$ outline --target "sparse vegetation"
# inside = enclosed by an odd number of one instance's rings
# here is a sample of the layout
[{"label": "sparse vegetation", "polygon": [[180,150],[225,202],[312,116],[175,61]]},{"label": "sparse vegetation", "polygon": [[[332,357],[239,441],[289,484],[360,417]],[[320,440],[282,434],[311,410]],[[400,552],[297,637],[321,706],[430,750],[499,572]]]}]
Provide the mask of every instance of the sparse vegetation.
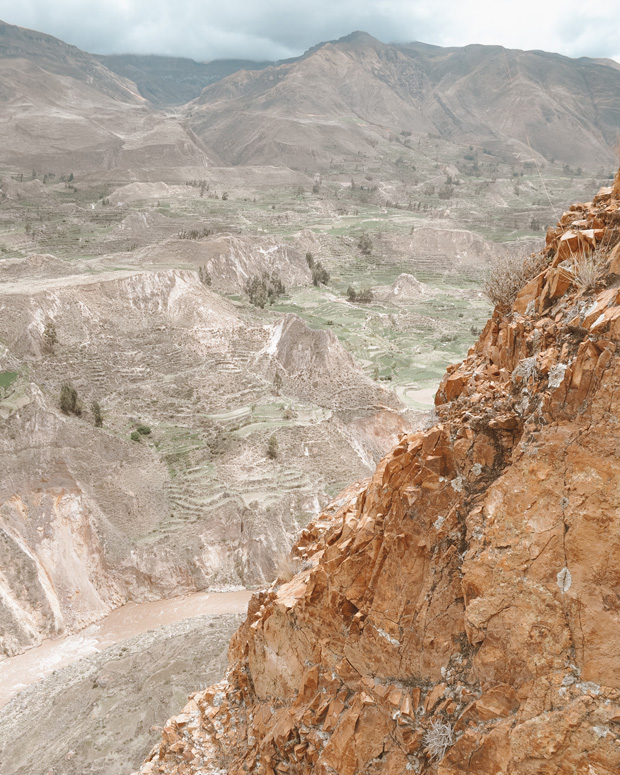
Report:
[{"label": "sparse vegetation", "polygon": [[312,253],[310,252],[306,252],[305,258],[308,266],[311,270],[313,269],[315,265],[315,261]]},{"label": "sparse vegetation", "polygon": [[103,416],[101,407],[98,401],[93,400],[90,405],[91,411],[93,415],[95,427],[103,427]]},{"label": "sparse vegetation", "polygon": [[366,256],[371,255],[373,247],[373,243],[371,238],[366,231],[358,238],[358,247],[361,253]]},{"label": "sparse vegetation", "polygon": [[262,275],[249,278],[246,282],[245,287],[245,291],[248,296],[251,303],[260,308],[264,308],[267,303],[273,304],[275,300],[286,292],[285,287],[277,273],[273,272],[271,273],[263,272]]},{"label": "sparse vegetation", "polygon": [[208,287],[212,286],[212,276],[205,265],[199,267],[199,278],[202,284]]},{"label": "sparse vegetation", "polygon": [[374,297],[372,289],[368,287],[362,289],[357,291],[350,285],[347,290],[347,298],[349,302],[356,303],[368,303],[372,302]]},{"label": "sparse vegetation", "polygon": [[142,424],[141,424],[136,427],[136,431],[141,435],[143,436],[150,435],[152,431],[150,427],[146,425]]},{"label": "sparse vegetation", "polygon": [[493,304],[506,308],[511,306],[521,288],[542,271],[547,264],[547,258],[541,254],[533,254],[524,258],[518,254],[507,254],[497,260],[491,269],[484,285],[484,292]]},{"label": "sparse vegetation", "polygon": [[311,567],[311,563],[305,560],[287,554],[281,557],[276,570],[277,576],[277,581],[282,584],[290,581],[298,573]]},{"label": "sparse vegetation", "polygon": [[0,398],[4,397],[11,392],[11,387],[16,380],[18,376],[17,372],[0,371]]},{"label": "sparse vegetation", "polygon": [[316,261],[312,269],[312,279],[313,285],[317,287],[322,284],[325,285],[329,282],[330,276],[328,272],[323,265],[321,261]]},{"label": "sparse vegetation", "polygon": [[142,437],[140,433],[136,430],[133,430],[130,435],[130,439],[135,442],[140,442]]},{"label": "sparse vegetation", "polygon": [[0,387],[9,387],[17,378],[18,374],[16,372],[4,371],[0,371]]},{"label": "sparse vegetation", "polygon": [[587,291],[594,289],[604,273],[604,269],[609,256],[609,250],[603,246],[599,246],[597,249],[589,253],[582,251],[574,255],[571,268],[574,278],[574,282],[577,287]]},{"label": "sparse vegetation", "polygon": [[277,459],[278,455],[278,444],[277,439],[275,435],[271,435],[268,441],[267,450],[267,454],[268,458],[273,460]]},{"label": "sparse vegetation", "polygon": [[55,346],[58,342],[58,339],[56,327],[54,323],[50,318],[45,323],[42,336],[44,349],[49,353],[54,354]]},{"label": "sparse vegetation", "polygon": [[519,380],[522,380],[526,385],[532,379],[536,379],[538,373],[537,356],[532,356],[523,359],[519,362],[513,371],[511,377],[513,384]]},{"label": "sparse vegetation", "polygon": [[179,239],[188,240],[198,240],[202,239],[211,235],[211,229],[204,226],[202,230],[198,229],[182,230],[177,235]]},{"label": "sparse vegetation", "polygon": [[454,743],[453,730],[449,724],[439,720],[433,720],[430,728],[426,733],[424,737],[424,744],[427,755],[432,759],[440,760]]},{"label": "sparse vegetation", "polygon": [[77,391],[70,383],[64,382],[61,387],[59,403],[62,412],[67,415],[72,414],[78,416],[82,415],[82,408]]}]

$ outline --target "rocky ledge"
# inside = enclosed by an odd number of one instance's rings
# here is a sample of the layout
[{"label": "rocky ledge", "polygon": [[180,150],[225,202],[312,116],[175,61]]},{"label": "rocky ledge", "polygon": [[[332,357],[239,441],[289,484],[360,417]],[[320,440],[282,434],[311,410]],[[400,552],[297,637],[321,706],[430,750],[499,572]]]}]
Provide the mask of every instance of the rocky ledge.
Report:
[{"label": "rocky ledge", "polygon": [[367,482],[350,488],[302,534],[292,553],[298,572],[253,597],[247,619],[230,644],[230,667],[223,682],[193,696],[181,715],[171,719],[141,772],[183,775],[214,773],[300,774],[417,773],[496,775],[609,775],[620,772],[620,396],[615,388],[620,382],[620,180],[600,191],[591,203],[574,205],[547,236],[543,271],[520,290],[511,308],[496,308],[479,340],[462,363],[449,369],[437,393],[437,423],[426,431],[404,436]]}]

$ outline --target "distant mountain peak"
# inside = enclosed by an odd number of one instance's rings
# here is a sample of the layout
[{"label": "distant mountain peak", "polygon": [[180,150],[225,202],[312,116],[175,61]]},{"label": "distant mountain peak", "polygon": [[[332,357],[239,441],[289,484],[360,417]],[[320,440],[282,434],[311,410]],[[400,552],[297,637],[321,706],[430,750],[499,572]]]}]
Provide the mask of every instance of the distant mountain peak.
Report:
[{"label": "distant mountain peak", "polygon": [[371,46],[373,47],[385,45],[383,43],[366,32],[357,30],[352,32],[347,35],[340,38],[326,41],[322,41],[312,46],[304,52],[302,56],[279,61],[277,64],[286,63],[291,63],[307,57],[313,54],[328,45],[351,44],[359,47],[366,46]]},{"label": "distant mountain peak", "polygon": [[335,41],[330,41],[336,43],[345,43],[368,44],[381,44],[381,41],[380,41],[364,31],[356,30],[347,35],[340,38]]}]

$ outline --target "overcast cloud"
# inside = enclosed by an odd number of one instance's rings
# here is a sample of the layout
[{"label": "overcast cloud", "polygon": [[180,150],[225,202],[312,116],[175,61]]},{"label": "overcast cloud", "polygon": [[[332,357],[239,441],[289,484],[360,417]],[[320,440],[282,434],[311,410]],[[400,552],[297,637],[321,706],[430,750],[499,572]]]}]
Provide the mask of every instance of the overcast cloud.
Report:
[{"label": "overcast cloud", "polygon": [[99,3],[73,0],[0,0],[0,20],[48,33],[92,53],[152,53],[189,57],[203,61],[220,58],[279,59],[297,55],[318,42],[338,38],[356,30],[363,30],[386,42],[420,41],[447,46],[460,46],[472,43],[499,44],[510,48],[541,49],[571,56],[610,57],[620,61],[620,3],[613,1],[604,4],[590,0],[496,0],[493,6],[479,0],[297,0],[108,0]]}]

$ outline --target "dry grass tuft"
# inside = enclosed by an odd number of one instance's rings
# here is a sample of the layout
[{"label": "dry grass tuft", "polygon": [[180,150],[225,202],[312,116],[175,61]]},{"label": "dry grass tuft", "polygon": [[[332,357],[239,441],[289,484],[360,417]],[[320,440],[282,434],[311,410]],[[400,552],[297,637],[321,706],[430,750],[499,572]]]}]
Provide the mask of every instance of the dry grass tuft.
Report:
[{"label": "dry grass tuft", "polygon": [[484,285],[484,292],[492,303],[501,307],[507,308],[511,307],[518,293],[528,282],[539,274],[547,265],[548,261],[547,257],[539,253],[524,257],[518,254],[509,254],[500,258],[491,269]]},{"label": "dry grass tuft", "polygon": [[453,744],[454,740],[452,727],[448,724],[439,720],[434,720],[431,725],[430,729],[426,732],[424,739],[425,751],[430,758],[438,760],[442,759],[446,752]]},{"label": "dry grass tuft", "polygon": [[289,554],[282,556],[279,562],[276,570],[278,583],[283,584],[288,582],[298,573],[308,568],[310,563],[298,557],[293,557]]},{"label": "dry grass tuft", "polygon": [[594,289],[605,273],[605,269],[609,259],[610,251],[608,247],[602,245],[597,247],[594,251],[587,253],[580,251],[573,256],[571,264],[568,268],[573,275],[575,285],[579,288],[588,291]]}]

